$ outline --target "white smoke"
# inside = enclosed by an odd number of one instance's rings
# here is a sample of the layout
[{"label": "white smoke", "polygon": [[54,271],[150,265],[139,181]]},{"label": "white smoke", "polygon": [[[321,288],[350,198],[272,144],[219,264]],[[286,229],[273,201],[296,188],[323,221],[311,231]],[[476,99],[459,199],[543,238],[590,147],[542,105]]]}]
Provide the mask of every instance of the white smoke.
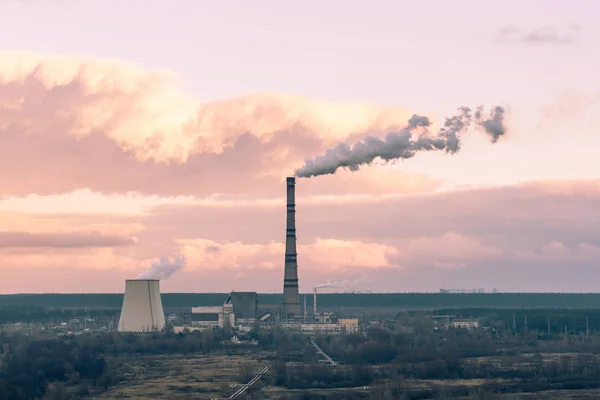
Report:
[{"label": "white smoke", "polygon": [[349,281],[345,280],[347,281],[337,282],[333,282],[327,281],[327,283],[323,283],[321,284],[315,285],[315,289],[320,288],[344,288],[348,286],[349,285]]},{"label": "white smoke", "polygon": [[322,288],[333,288],[348,289],[356,286],[360,284],[368,281],[364,276],[353,281],[347,280],[340,281],[336,281],[332,282],[329,280],[325,283],[319,284],[314,287],[315,289]]},{"label": "white smoke", "polygon": [[[382,139],[370,135],[352,147],[346,143],[341,143],[312,160],[306,160],[305,165],[294,172],[296,177],[309,177],[335,173],[340,168],[346,167],[353,171],[358,171],[361,165],[370,165],[376,158],[387,162],[399,159],[410,159],[419,151],[439,151],[444,150],[448,153],[454,154],[460,150],[460,140],[459,135],[469,128],[474,117],[477,127],[489,135],[493,144],[507,131],[503,124],[505,111],[501,106],[493,107],[486,120],[483,116],[483,107],[479,106],[472,117],[470,107],[460,107],[457,115],[446,119],[444,124],[435,136],[427,129],[431,124],[429,118],[425,116],[413,115],[409,120],[407,126],[398,132],[390,132]],[[419,133],[414,136],[417,130]]]},{"label": "white smoke", "polygon": [[186,257],[180,254],[177,254],[171,258],[164,256],[159,257],[159,262],[153,262],[148,270],[139,275],[139,276],[135,278],[141,280],[146,279],[156,279],[163,280],[168,278],[178,271],[185,267],[187,263]]}]

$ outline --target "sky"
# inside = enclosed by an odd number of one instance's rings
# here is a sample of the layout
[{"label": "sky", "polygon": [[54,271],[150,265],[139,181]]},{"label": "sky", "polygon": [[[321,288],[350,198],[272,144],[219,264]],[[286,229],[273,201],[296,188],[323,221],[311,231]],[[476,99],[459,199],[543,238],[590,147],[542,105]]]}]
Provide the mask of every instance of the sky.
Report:
[{"label": "sky", "polygon": [[437,291],[441,288],[482,288],[503,291],[599,292],[600,272],[600,135],[599,28],[594,19],[600,8],[594,1],[470,1],[326,1],[283,2],[271,0],[211,2],[187,0],[160,1],[6,0],[0,6],[0,275],[0,293],[49,292],[122,292],[125,281],[163,264],[183,266],[160,285],[163,292],[283,291],[285,223],[285,177],[334,146],[402,130],[413,113],[430,117],[432,133],[461,106],[504,106],[506,133],[495,143],[473,127],[461,133],[462,148],[455,155],[433,150],[399,162],[376,162],[355,172],[342,168],[334,174],[296,180],[299,291],[310,292],[315,285],[329,281],[344,282],[342,290],[396,292]]}]

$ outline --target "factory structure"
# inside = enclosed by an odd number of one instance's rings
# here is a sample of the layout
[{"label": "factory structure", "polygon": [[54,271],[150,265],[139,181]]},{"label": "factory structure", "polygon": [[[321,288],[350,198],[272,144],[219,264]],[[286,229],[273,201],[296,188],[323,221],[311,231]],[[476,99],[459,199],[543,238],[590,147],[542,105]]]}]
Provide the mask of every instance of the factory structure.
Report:
[{"label": "factory structure", "polygon": [[310,316],[308,312],[305,295],[303,310],[300,304],[296,228],[295,177],[287,177],[286,182],[286,220],[283,289],[283,299],[281,304],[259,304],[257,292],[232,292],[222,306],[201,306],[193,307],[191,311],[191,329],[212,329],[230,327],[240,332],[249,331],[257,325],[266,328],[277,327],[311,333],[353,333],[358,331],[358,319],[338,319],[334,313],[317,313],[317,288],[313,294],[313,309]]},{"label": "factory structure", "polygon": [[222,306],[202,306],[192,307],[191,312],[191,324],[193,327],[206,328],[224,328],[228,327],[243,330],[251,330],[254,326],[257,320],[258,296],[256,292],[232,292]]},{"label": "factory structure", "polygon": [[160,292],[160,280],[143,280],[127,280],[125,290],[122,309],[117,329],[120,332],[145,332],[160,331],[165,328],[165,319]]},{"label": "factory structure", "polygon": [[[175,331],[181,331],[186,328],[191,330],[222,329],[229,328],[239,332],[249,332],[258,325],[267,329],[276,327],[310,333],[352,333],[358,331],[358,319],[338,319],[334,313],[317,313],[317,288],[313,294],[313,310],[310,316],[307,310],[305,295],[303,310],[300,306],[295,217],[296,212],[295,195],[295,177],[287,177],[286,182],[286,224],[283,287],[283,298],[281,304],[259,304],[257,292],[232,292],[222,305],[198,305],[191,308],[188,326],[174,326]],[[122,310],[118,330],[124,332],[144,332],[159,331],[165,328],[165,318],[162,305],[158,280],[127,280]]]},{"label": "factory structure", "polygon": [[293,319],[300,316],[299,286],[298,283],[298,270],[296,244],[295,211],[295,177],[289,177],[286,179],[287,189],[286,238],[285,251],[284,274],[283,292],[282,319],[287,320]]}]

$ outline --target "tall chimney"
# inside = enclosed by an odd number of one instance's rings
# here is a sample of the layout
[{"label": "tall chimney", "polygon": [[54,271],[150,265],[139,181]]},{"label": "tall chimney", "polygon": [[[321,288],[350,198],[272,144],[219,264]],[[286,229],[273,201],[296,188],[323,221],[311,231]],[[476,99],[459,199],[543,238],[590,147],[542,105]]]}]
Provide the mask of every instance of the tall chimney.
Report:
[{"label": "tall chimney", "polygon": [[317,315],[317,289],[315,286],[314,290],[313,307],[313,315],[316,319]]},{"label": "tall chimney", "polygon": [[285,260],[284,281],[284,297],[282,307],[282,319],[288,319],[294,316],[299,316],[300,308],[298,282],[298,273],[296,245],[295,210],[295,177],[287,177],[287,212],[286,235]]}]

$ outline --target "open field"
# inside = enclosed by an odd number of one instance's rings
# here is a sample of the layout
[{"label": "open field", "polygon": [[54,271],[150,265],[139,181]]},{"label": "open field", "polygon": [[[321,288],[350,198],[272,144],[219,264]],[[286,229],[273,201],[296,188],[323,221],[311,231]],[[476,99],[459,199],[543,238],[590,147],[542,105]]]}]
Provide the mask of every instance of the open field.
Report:
[{"label": "open field", "polygon": [[103,393],[90,397],[94,399],[174,399],[208,399],[222,395],[232,390],[229,386],[235,383],[241,383],[237,379],[242,365],[247,365],[252,371],[260,369],[270,363],[273,353],[267,352],[256,352],[245,355],[229,355],[222,353],[183,355],[139,355],[115,358],[108,361],[112,364],[118,365],[119,374],[125,378],[124,382]]},{"label": "open field", "polygon": [[[208,399],[229,394],[235,390],[229,386],[246,380],[239,374],[246,366],[248,371],[256,372],[268,364],[274,364],[275,353],[267,351],[250,351],[245,354],[229,354],[222,352],[208,354],[172,355],[140,355],[112,358],[109,361],[124,379],[122,383],[92,397],[98,399]],[[497,387],[519,387],[520,379],[378,379],[378,380],[368,387],[353,387],[330,389],[293,390],[282,387],[266,386],[260,394],[260,399],[290,399],[308,392],[312,395],[337,398],[351,393],[365,397],[397,387],[415,393],[419,393],[425,398],[440,398],[437,393],[454,393],[453,399],[473,399],[476,394],[491,385]],[[476,364],[485,363],[492,365],[499,371],[510,369],[527,369],[536,363],[548,364],[566,362],[577,354],[543,353],[512,356],[502,356],[471,358],[464,361]],[[600,389],[582,389],[580,390],[550,390],[526,393],[506,393],[495,398],[506,400],[536,400],[557,399],[588,400],[600,398]],[[590,354],[591,359],[599,356]],[[388,365],[382,368],[396,368]]]}]

